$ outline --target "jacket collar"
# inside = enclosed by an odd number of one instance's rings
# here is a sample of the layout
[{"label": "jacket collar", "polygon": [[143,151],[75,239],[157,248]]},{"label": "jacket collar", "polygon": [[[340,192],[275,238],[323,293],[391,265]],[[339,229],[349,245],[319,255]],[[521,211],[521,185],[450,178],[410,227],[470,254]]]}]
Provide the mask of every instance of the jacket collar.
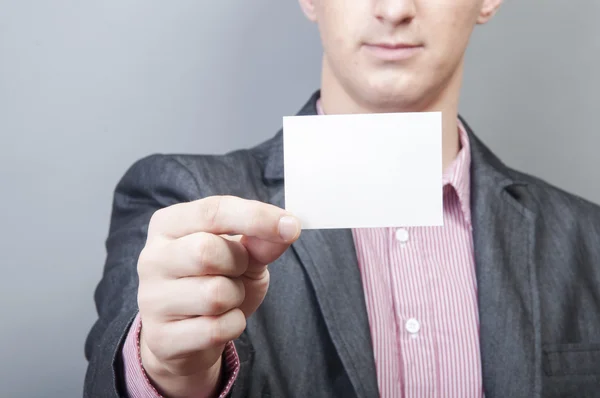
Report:
[{"label": "jacket collar", "polygon": [[[459,118],[465,128],[469,138],[471,153],[472,174],[476,174],[481,173],[486,181],[496,183],[498,187],[503,189],[510,185],[519,184],[526,184],[526,182],[515,177],[514,173],[495,155],[486,146],[474,133],[463,117],[459,115]],[[283,145],[283,131],[281,128],[274,137],[257,147],[259,153],[264,161],[264,179],[273,182],[283,180],[284,176]],[[320,97],[320,90],[316,90],[309,99],[295,116],[317,115],[317,102]]]}]

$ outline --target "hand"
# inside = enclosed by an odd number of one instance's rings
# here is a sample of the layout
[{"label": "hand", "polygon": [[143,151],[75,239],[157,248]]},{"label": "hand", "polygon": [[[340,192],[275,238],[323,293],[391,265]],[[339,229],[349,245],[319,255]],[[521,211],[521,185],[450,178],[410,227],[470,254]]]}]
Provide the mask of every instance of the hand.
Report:
[{"label": "hand", "polygon": [[138,302],[142,326],[140,348],[144,369],[161,393],[170,397],[199,396],[215,396],[219,387],[222,354],[226,343],[239,337],[245,328],[247,318],[254,313],[263,301],[269,285],[269,273],[267,265],[278,258],[300,235],[300,222],[284,210],[272,205],[230,196],[214,196],[192,202],[177,204],[157,211],[149,222],[147,242],[138,259],[139,288]]}]

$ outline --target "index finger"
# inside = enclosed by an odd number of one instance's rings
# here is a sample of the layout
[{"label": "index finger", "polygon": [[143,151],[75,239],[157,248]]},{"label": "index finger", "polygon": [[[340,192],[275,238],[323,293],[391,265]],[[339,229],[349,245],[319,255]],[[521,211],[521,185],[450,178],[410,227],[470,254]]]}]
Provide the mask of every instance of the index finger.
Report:
[{"label": "index finger", "polygon": [[175,239],[197,232],[205,232],[217,234],[245,235],[276,243],[292,243],[299,236],[301,228],[299,220],[285,210],[273,205],[254,200],[250,200],[228,195],[224,196],[213,196],[190,202],[177,204],[158,210],[153,216],[149,226],[148,237],[159,236]]}]

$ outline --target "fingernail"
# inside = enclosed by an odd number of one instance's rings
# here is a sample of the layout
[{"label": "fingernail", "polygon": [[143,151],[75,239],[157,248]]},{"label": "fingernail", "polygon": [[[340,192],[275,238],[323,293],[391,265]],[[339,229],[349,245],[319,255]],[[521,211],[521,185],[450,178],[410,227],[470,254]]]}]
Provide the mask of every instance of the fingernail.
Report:
[{"label": "fingernail", "polygon": [[300,225],[298,221],[295,217],[289,216],[285,216],[280,219],[279,224],[279,233],[282,239],[287,242],[293,240],[298,234]]}]

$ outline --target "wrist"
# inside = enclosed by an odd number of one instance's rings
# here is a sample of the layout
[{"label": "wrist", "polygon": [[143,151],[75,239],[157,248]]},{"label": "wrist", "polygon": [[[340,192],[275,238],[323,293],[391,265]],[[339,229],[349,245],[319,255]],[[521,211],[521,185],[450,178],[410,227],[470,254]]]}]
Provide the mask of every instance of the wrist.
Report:
[{"label": "wrist", "polygon": [[192,373],[183,375],[173,372],[170,367],[159,360],[143,342],[143,333],[140,333],[140,347],[139,345],[142,366],[149,379],[152,384],[162,396],[170,398],[210,398],[218,396],[218,390],[221,386],[222,370],[223,363],[222,356],[219,356],[215,364],[209,368]]}]

